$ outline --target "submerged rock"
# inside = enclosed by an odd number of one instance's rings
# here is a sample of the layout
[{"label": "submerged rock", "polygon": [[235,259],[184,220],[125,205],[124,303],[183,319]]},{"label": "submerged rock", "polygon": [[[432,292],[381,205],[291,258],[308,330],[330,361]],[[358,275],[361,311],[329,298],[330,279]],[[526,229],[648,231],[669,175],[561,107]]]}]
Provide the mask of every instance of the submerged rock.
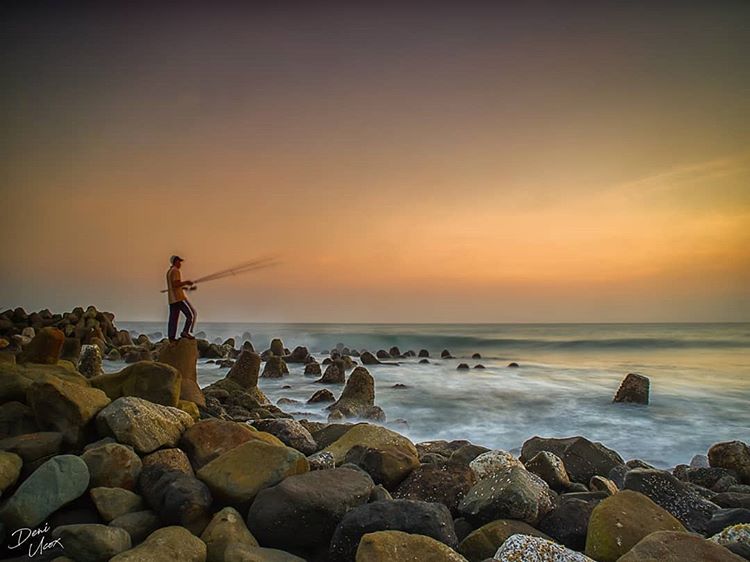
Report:
[{"label": "submerged rock", "polygon": [[634,373],[629,373],[622,382],[614,397],[613,402],[644,404],[649,404],[649,394],[650,380],[646,377],[642,375]]},{"label": "submerged rock", "polygon": [[385,421],[385,415],[381,409],[374,405],[375,390],[374,385],[374,379],[364,367],[357,367],[351,374],[339,399],[327,408],[331,413],[338,412],[348,419],[353,417]]}]

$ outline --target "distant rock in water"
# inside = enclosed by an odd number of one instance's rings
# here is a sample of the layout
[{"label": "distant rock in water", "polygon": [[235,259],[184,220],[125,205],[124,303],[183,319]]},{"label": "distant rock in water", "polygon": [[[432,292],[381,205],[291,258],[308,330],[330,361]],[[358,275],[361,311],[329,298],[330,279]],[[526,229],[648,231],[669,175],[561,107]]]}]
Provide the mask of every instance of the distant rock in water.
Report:
[{"label": "distant rock in water", "polygon": [[335,398],[331,391],[327,389],[322,389],[317,391],[308,399],[307,403],[310,404],[315,403],[330,402],[334,402]]},{"label": "distant rock in water", "polygon": [[518,368],[519,366],[519,364],[515,362],[510,362],[507,367],[510,368]]},{"label": "distant rock in water", "polygon": [[446,359],[448,359],[453,358],[453,357],[449,351],[450,350],[444,349],[441,353],[441,358]]},{"label": "distant rock in water", "polygon": [[634,373],[629,373],[622,382],[612,402],[644,404],[649,404],[649,394],[650,380],[645,376]]},{"label": "distant rock in water", "polygon": [[386,351],[382,349],[377,351],[376,356],[379,359],[389,359],[391,358],[391,354],[390,354]]},{"label": "distant rock in water", "polygon": [[321,376],[321,367],[319,363],[315,362],[310,362],[305,365],[304,375],[310,375]]},{"label": "distant rock in water", "polygon": [[485,366],[481,364],[478,364],[474,366],[474,369],[485,369]]},{"label": "distant rock in water", "polygon": [[469,365],[465,363],[461,363],[457,366],[457,370],[467,370],[469,369]]},{"label": "distant rock in water", "polygon": [[408,386],[404,384],[399,383],[392,385],[392,388],[397,389],[404,389],[408,388]]},{"label": "distant rock in water", "polygon": [[341,359],[335,359],[329,364],[321,378],[314,382],[316,383],[331,384],[343,384],[345,381],[345,362]]},{"label": "distant rock in water", "polygon": [[266,361],[261,377],[266,378],[280,378],[284,375],[289,374],[288,368],[282,356],[272,355]]},{"label": "distant rock in water", "polygon": [[424,358],[419,360],[419,364],[430,364],[430,361],[428,359]]},{"label": "distant rock in water", "polygon": [[332,415],[337,413],[346,418],[362,418],[385,422],[385,415],[382,409],[374,405],[375,390],[374,379],[364,367],[357,367],[351,374],[339,399],[327,408]]},{"label": "distant rock in water", "polygon": [[367,351],[362,351],[360,358],[364,366],[365,365],[375,365],[381,363],[371,352]]},{"label": "distant rock in water", "polygon": [[421,358],[428,358],[429,356],[429,351],[425,349],[421,349],[418,353],[418,357]]},{"label": "distant rock in water", "polygon": [[479,353],[474,353],[471,358],[474,359],[481,359],[481,354]]},{"label": "distant rock in water", "polygon": [[389,349],[389,353],[391,357],[396,358],[400,358],[402,354],[401,353],[401,352],[397,346],[394,346]]}]

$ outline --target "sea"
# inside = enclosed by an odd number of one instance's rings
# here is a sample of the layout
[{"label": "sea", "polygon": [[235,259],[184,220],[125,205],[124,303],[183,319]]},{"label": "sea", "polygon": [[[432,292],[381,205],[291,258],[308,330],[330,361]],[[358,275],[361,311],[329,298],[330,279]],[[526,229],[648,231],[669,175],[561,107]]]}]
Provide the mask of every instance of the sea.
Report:
[{"label": "sea", "polygon": [[[203,323],[195,329],[212,342],[234,337],[238,345],[248,338],[259,352],[268,348],[273,337],[280,337],[288,349],[305,345],[320,363],[336,346],[375,352],[397,346],[402,351],[427,349],[430,363],[421,365],[417,357],[393,360],[397,365],[367,366],[376,384],[375,402],[387,413],[386,425],[418,442],[432,440],[467,440],[486,447],[518,453],[524,441],[534,436],[551,437],[583,436],[617,450],[625,460],[637,458],[664,469],[688,462],[716,442],[739,439],[750,443],[750,323],[712,324],[289,324]],[[304,403],[322,385],[303,375],[304,365],[289,364],[290,375],[280,379],[260,379],[259,386],[274,404],[283,397],[299,400],[300,404],[282,407],[298,419],[326,420],[324,405],[308,405]],[[649,405],[613,404],[612,400],[621,380],[631,372],[649,376],[651,386]],[[201,388],[225,376],[228,370],[201,358],[197,369]],[[118,327],[160,339],[165,331],[163,322],[118,322]],[[121,363],[105,361],[105,371],[121,369]],[[454,358],[441,360],[441,351],[448,350]],[[459,363],[468,363],[469,370],[456,370]],[[341,389],[329,387],[337,395]],[[507,367],[513,361],[520,367]]]}]

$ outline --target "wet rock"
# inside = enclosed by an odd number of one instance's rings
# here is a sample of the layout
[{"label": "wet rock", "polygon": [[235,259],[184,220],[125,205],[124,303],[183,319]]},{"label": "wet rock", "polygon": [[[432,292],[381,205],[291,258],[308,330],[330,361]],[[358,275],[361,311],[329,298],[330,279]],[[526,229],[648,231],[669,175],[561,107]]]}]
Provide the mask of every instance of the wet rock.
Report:
[{"label": "wet rock", "polygon": [[319,452],[314,454],[307,457],[311,471],[319,470],[332,469],[335,467],[334,459],[332,454],[327,452]]},{"label": "wet rock", "polygon": [[571,482],[562,460],[553,453],[546,451],[541,451],[524,464],[527,469],[542,478],[549,486],[553,490],[560,491],[569,488]]},{"label": "wet rock", "polygon": [[374,384],[374,379],[364,367],[357,367],[351,374],[339,399],[327,408],[331,412],[340,412],[344,417],[349,418],[354,417],[384,421],[385,417],[380,408],[374,406],[374,399],[375,395]]},{"label": "wet rock", "polygon": [[268,419],[255,421],[254,426],[261,431],[267,432],[276,437],[287,446],[295,449],[301,452],[305,455],[310,455],[317,451],[317,444],[308,430],[297,421],[290,419]]},{"label": "wet rock", "polygon": [[305,364],[304,375],[309,376],[321,376],[321,367],[319,363],[315,362],[310,362]]},{"label": "wet rock", "polygon": [[202,406],[205,406],[205,398],[197,382],[197,371],[196,366],[199,353],[198,354],[197,341],[184,338],[180,338],[175,342],[167,342],[160,347],[158,362],[174,367],[180,374],[180,386],[179,399],[191,401]]},{"label": "wet rock", "polygon": [[23,463],[22,458],[14,453],[4,451],[0,451],[0,495],[7,489],[13,486],[17,481],[20,475]]},{"label": "wet rock", "polygon": [[335,402],[335,398],[331,391],[327,389],[320,389],[313,394],[307,402],[309,404],[314,403],[318,403]]},{"label": "wet rock", "polygon": [[87,378],[91,378],[103,374],[102,365],[102,353],[99,347],[95,345],[84,345],[81,349],[80,356],[78,362],[78,371]]},{"label": "wet rock", "polygon": [[418,363],[421,364],[430,364],[430,361],[428,359],[424,358],[422,359],[420,359]]},{"label": "wet rock", "polygon": [[57,364],[60,357],[65,338],[65,334],[59,329],[52,327],[45,327],[38,331],[17,357],[17,362],[22,363]]},{"label": "wet rock", "polygon": [[613,481],[603,477],[597,475],[593,477],[589,483],[589,489],[593,492],[605,492],[609,495],[612,495],[618,492],[618,487]]},{"label": "wet rock", "polygon": [[393,447],[371,448],[364,446],[354,446],[347,454],[345,459],[346,463],[353,463],[365,470],[372,478],[375,483],[384,485],[386,489],[392,491],[414,470],[420,466],[419,460],[414,451],[406,447]]},{"label": "wet rock", "polygon": [[282,340],[278,338],[275,338],[271,340],[270,349],[271,353],[275,356],[285,356],[285,348]]},{"label": "wet rock", "polygon": [[518,368],[519,366],[519,364],[515,362],[512,362],[507,365],[508,368]]},{"label": "wet rock", "polygon": [[737,508],[750,509],[750,494],[729,492],[723,492],[712,496],[712,502],[724,508]]},{"label": "wet rock", "polygon": [[650,380],[646,377],[642,375],[634,373],[629,373],[622,382],[614,397],[613,402],[618,403],[632,403],[645,405],[649,403],[649,394]]},{"label": "wet rock", "polygon": [[468,444],[459,448],[452,453],[450,457],[451,462],[469,466],[477,457],[490,451],[490,449],[482,446],[472,444]]},{"label": "wet rock", "polygon": [[591,558],[548,540],[538,537],[516,534],[507,539],[495,554],[494,559],[499,562],[531,561],[548,562],[594,562]]},{"label": "wet rock", "polygon": [[151,361],[139,361],[116,373],[110,373],[97,376],[90,379],[91,385],[105,392],[108,397],[113,400],[123,397],[131,397],[140,398],[156,404],[175,407],[180,399],[181,379],[180,372],[172,366]]},{"label": "wet rock", "polygon": [[360,359],[363,365],[374,365],[381,364],[381,361],[368,351],[363,351],[360,357]]},{"label": "wet rock", "polygon": [[408,499],[439,503],[445,505],[451,512],[453,516],[458,516],[458,507],[461,501],[476,482],[476,477],[474,473],[468,466],[449,462],[441,465],[435,464],[428,464],[417,467],[407,476],[394,492],[393,496],[398,499]]},{"label": "wet rock", "polygon": [[[352,426],[345,426],[332,427],[329,431],[334,441],[329,445],[325,446],[324,451],[332,454],[336,465],[343,463],[350,449],[358,445],[368,448],[381,449],[392,447],[403,450],[413,455],[417,455],[415,445],[405,437],[384,427],[370,424],[363,423]],[[327,436],[316,433],[314,437],[320,446],[325,445]]]},{"label": "wet rock", "polygon": [[469,465],[474,472],[478,481],[485,479],[505,470],[506,469],[513,466],[521,466],[521,464],[511,453],[501,450],[492,450],[481,454],[471,461]]},{"label": "wet rock", "polygon": [[216,513],[200,537],[207,547],[207,562],[224,562],[226,552],[230,545],[239,544],[251,547],[259,547],[258,542],[248,529],[240,513],[232,507],[226,507]]},{"label": "wet rock", "polygon": [[132,448],[118,443],[104,444],[104,445],[85,451],[80,458],[87,464],[92,487],[121,488],[127,490],[135,490],[142,468],[142,461]]},{"label": "wet rock", "polygon": [[554,540],[567,547],[580,552],[585,549],[589,520],[594,509],[603,498],[595,496],[590,496],[583,499],[577,494],[563,494],[557,498],[554,508],[543,517],[538,526],[539,530],[545,533]]},{"label": "wet rock", "polygon": [[265,378],[280,378],[289,373],[287,365],[282,357],[273,355],[267,359],[261,376]]},{"label": "wet rock", "polygon": [[296,346],[290,355],[286,357],[286,361],[290,363],[305,363],[310,354],[308,348],[301,346]]},{"label": "wet rock", "polygon": [[95,487],[90,490],[91,497],[100,515],[104,521],[109,522],[125,514],[138,511],[145,509],[142,497],[129,490],[123,488],[109,487]]},{"label": "wet rock", "polygon": [[733,554],[727,549],[715,543],[688,533],[669,531],[659,531],[650,534],[633,547],[630,551],[620,558],[618,562],[704,562],[708,561],[719,562],[740,562],[745,559]]},{"label": "wet rock", "polygon": [[306,562],[304,559],[284,551],[276,549],[258,547],[254,547],[244,544],[239,543],[229,545],[225,552],[223,562]]},{"label": "wet rock", "polygon": [[345,381],[345,365],[343,359],[334,359],[327,367],[323,375],[319,380],[315,381],[316,383],[329,384],[343,384]]},{"label": "wet rock", "polygon": [[0,450],[17,454],[23,461],[26,466],[30,465],[41,459],[56,455],[61,452],[63,435],[58,432],[38,432],[36,433],[20,435],[0,440]]},{"label": "wet rock", "polygon": [[553,453],[561,459],[571,480],[575,482],[587,484],[594,475],[608,476],[610,472],[614,467],[624,464],[622,458],[614,451],[599,443],[592,442],[582,437],[574,437],[559,439],[534,437],[524,443],[520,459],[524,464],[540,452],[547,451]]},{"label": "wet rock", "polygon": [[124,529],[97,524],[61,525],[52,530],[51,539],[59,539],[64,548],[65,555],[72,558],[78,562],[106,562],[119,553],[131,548],[131,537]]},{"label": "wet rock", "polygon": [[467,562],[464,558],[444,544],[432,538],[420,535],[406,533],[399,531],[379,531],[364,535],[359,544],[356,555],[356,562],[392,562],[396,560],[421,560],[433,562]]},{"label": "wet rock", "polygon": [[206,544],[183,527],[175,526],[169,526],[154,531],[143,543],[136,547],[121,553],[111,559],[110,562],[172,562],[176,560],[183,562],[206,562]]},{"label": "wet rock", "polygon": [[146,510],[124,514],[112,520],[108,526],[122,528],[129,533],[133,545],[137,545],[147,538],[147,537],[162,525],[158,517],[153,511]]},{"label": "wet rock", "polygon": [[234,381],[244,389],[251,389],[257,387],[260,370],[261,359],[259,355],[251,351],[243,350],[232,367],[227,375],[227,378]]},{"label": "wet rock", "polygon": [[459,363],[456,369],[459,370],[467,370],[470,368],[468,364],[464,363]]},{"label": "wet rock", "polygon": [[745,443],[741,441],[731,441],[714,444],[709,450],[708,453],[709,462],[711,467],[716,467],[723,468],[735,471],[739,476],[742,482],[746,484],[750,484],[750,447]]},{"label": "wet rock", "polygon": [[486,524],[468,534],[460,543],[457,550],[471,562],[480,562],[488,558],[492,558],[499,548],[510,536],[518,534],[548,538],[545,534],[521,521],[501,519]]},{"label": "wet rock", "polygon": [[750,524],[750,509],[734,508],[720,509],[715,512],[706,526],[706,535],[714,535],[721,532],[724,528],[739,524]]}]

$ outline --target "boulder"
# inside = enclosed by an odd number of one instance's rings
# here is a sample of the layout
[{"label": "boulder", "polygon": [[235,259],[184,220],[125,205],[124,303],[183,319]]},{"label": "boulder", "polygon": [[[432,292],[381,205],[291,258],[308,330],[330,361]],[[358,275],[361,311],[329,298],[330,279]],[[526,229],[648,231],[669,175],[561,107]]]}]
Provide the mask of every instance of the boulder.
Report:
[{"label": "boulder", "polygon": [[269,548],[255,547],[240,543],[229,545],[225,552],[223,562],[306,562],[306,560],[284,551]]},{"label": "boulder", "polygon": [[552,539],[565,546],[577,551],[583,551],[585,547],[589,521],[594,508],[604,498],[604,494],[582,493],[575,493],[571,494],[563,494],[556,499],[553,509],[542,518],[537,527]]},{"label": "boulder", "polygon": [[76,524],[59,526],[52,530],[51,539],[59,539],[64,549],[65,555],[78,562],[106,562],[116,555],[131,548],[131,537],[124,529],[117,527],[111,527],[99,524]]},{"label": "boulder", "polygon": [[149,510],[144,510],[124,514],[112,520],[108,526],[121,528],[127,531],[130,536],[133,545],[139,544],[144,540],[152,533],[162,525],[157,514]]},{"label": "boulder", "polygon": [[589,520],[585,553],[599,562],[615,562],[645,537],[656,531],[671,531],[686,532],[684,526],[672,515],[643,494],[628,490],[624,490],[603,500],[594,509]]},{"label": "boulder", "polygon": [[31,341],[26,345],[16,360],[20,363],[35,363],[55,365],[59,361],[65,338],[65,334],[59,329],[52,327],[45,327],[38,331]]},{"label": "boulder", "polygon": [[609,495],[613,495],[619,491],[618,487],[615,482],[607,478],[602,477],[597,475],[593,477],[589,483],[588,488],[593,492],[605,492]]},{"label": "boulder", "polygon": [[376,365],[381,364],[381,361],[368,351],[365,351],[361,353],[360,359],[363,365]]},{"label": "boulder", "polygon": [[273,338],[270,344],[270,352],[275,356],[285,356],[285,348],[283,343],[280,338]]},{"label": "boulder", "polygon": [[80,355],[78,359],[78,371],[87,378],[91,378],[103,374],[102,365],[102,352],[98,346],[88,344],[81,347]]},{"label": "boulder", "polygon": [[746,484],[750,484],[750,446],[741,441],[731,441],[714,444],[708,451],[708,458],[711,467],[719,467],[735,471],[739,476],[742,482]]},{"label": "boulder", "polygon": [[346,368],[343,359],[334,359],[327,367],[322,377],[314,382],[324,384],[343,384],[345,381],[345,372]]},{"label": "boulder", "polygon": [[495,475],[513,466],[522,466],[520,462],[511,453],[501,450],[493,450],[483,453],[474,458],[469,464],[476,477],[477,481],[479,481]]},{"label": "boulder", "polygon": [[349,562],[355,560],[356,552],[362,537],[369,533],[392,530],[430,537],[454,549],[457,541],[451,517],[447,508],[443,505],[411,500],[385,500],[362,505],[351,510],[345,515],[337,527],[331,540],[328,561],[333,562]]},{"label": "boulder", "polygon": [[58,432],[38,432],[34,433],[21,435],[0,440],[0,451],[4,451],[17,454],[22,460],[24,465],[28,466],[46,457],[54,456],[61,452],[63,435]]},{"label": "boulder", "polygon": [[683,523],[688,529],[700,532],[704,531],[713,514],[719,507],[715,504],[705,499],[687,484],[680,481],[667,472],[654,469],[633,469],[626,474],[624,482],[624,488],[638,492],[647,496]]},{"label": "boulder", "polygon": [[285,375],[289,374],[288,368],[283,358],[283,357],[274,355],[267,358],[267,359],[261,376],[265,378],[280,378]]},{"label": "boulder", "polygon": [[290,363],[305,363],[309,356],[309,352],[307,348],[303,346],[296,346],[290,355],[286,357],[286,361]]},{"label": "boulder", "polygon": [[93,487],[90,491],[91,498],[103,520],[109,522],[119,517],[128,513],[140,511],[144,509],[144,503],[141,496],[123,488],[111,487]]},{"label": "boulder", "polygon": [[646,377],[642,375],[634,373],[629,373],[623,380],[614,397],[613,402],[618,403],[631,403],[647,405],[649,402],[649,394],[650,380]]},{"label": "boulder", "polygon": [[541,451],[548,451],[553,453],[561,459],[571,480],[578,483],[588,484],[592,476],[596,475],[607,476],[614,467],[624,464],[623,459],[614,451],[605,447],[600,443],[594,443],[582,437],[573,437],[560,439],[550,438],[533,437],[523,444],[520,460],[524,464]]},{"label": "boulder", "polygon": [[319,363],[315,362],[308,362],[305,366],[304,375],[309,376],[321,376],[321,367]]},{"label": "boulder", "polygon": [[466,562],[465,558],[444,544],[432,538],[416,534],[410,534],[399,531],[379,531],[364,535],[359,544],[356,554],[356,562],[392,562],[398,560],[417,560],[421,562]]},{"label": "boulder", "polygon": [[15,485],[20,475],[23,464],[21,457],[14,453],[4,451],[0,451],[0,495],[7,489]]},{"label": "boulder", "polygon": [[462,446],[455,450],[450,456],[450,461],[468,466],[477,458],[481,455],[491,451],[489,448],[469,443]]},{"label": "boulder", "polygon": [[180,372],[170,365],[148,361],[139,361],[118,372],[105,374],[90,379],[91,385],[104,391],[110,399],[115,400],[121,397],[132,397],[141,398],[160,405],[176,407],[180,398],[181,378]]},{"label": "boulder", "polygon": [[375,485],[368,475],[360,471],[347,468],[326,469],[288,477],[277,485],[261,491],[250,508],[247,519],[248,527],[263,545],[295,552],[315,551],[327,547],[337,526],[348,511],[367,502]]},{"label": "boulder", "polygon": [[98,413],[96,420],[97,426],[101,436],[114,436],[119,442],[133,446],[138,453],[148,453],[165,446],[175,447],[183,432],[194,424],[193,418],[188,414],[176,408],[156,404],[140,398],[127,396],[117,399]]},{"label": "boulder", "polygon": [[20,485],[0,510],[0,520],[7,528],[16,529],[22,527],[33,528],[45,521],[48,516],[85,493],[89,484],[89,474],[85,461],[74,455],[60,455],[52,458],[41,465]]},{"label": "boulder", "polygon": [[142,462],[140,458],[131,447],[118,443],[111,443],[87,450],[81,455],[81,459],[85,462],[88,468],[92,487],[121,488],[127,490],[135,490],[142,468]]},{"label": "boulder", "polygon": [[205,398],[197,382],[197,372],[196,367],[198,356],[197,340],[181,338],[174,342],[167,342],[160,347],[158,361],[173,367],[180,373],[180,386],[179,399],[190,401],[205,407]]},{"label": "boulder", "polygon": [[327,389],[320,389],[313,394],[307,401],[308,404],[319,403],[334,402],[335,398],[331,391]]},{"label": "boulder", "polygon": [[258,542],[247,528],[241,514],[235,508],[227,507],[216,513],[200,537],[207,547],[207,562],[224,562],[226,551],[230,545],[240,544],[252,547],[259,547]]},{"label": "boulder", "polygon": [[[352,463],[362,468],[370,475],[375,483],[383,485],[387,490],[392,491],[414,470],[421,466],[416,454],[408,448],[402,447],[392,447],[372,448],[364,446],[354,446],[347,454],[345,459],[346,463]],[[415,497],[410,499],[424,499]]]},{"label": "boulder", "polygon": [[309,471],[309,465],[305,456],[297,450],[283,446],[271,445],[261,441],[253,440],[242,444],[222,454],[201,468],[197,473],[198,477],[207,484],[211,491],[218,500],[234,505],[251,502],[261,490],[277,484],[287,477]]},{"label": "boulder", "polygon": [[688,533],[669,531],[658,531],[650,534],[641,540],[623,556],[619,558],[618,562],[743,562],[745,559],[733,553],[728,549],[713,542]]},{"label": "boulder", "polygon": [[243,350],[232,367],[227,375],[227,378],[234,381],[244,389],[252,389],[257,387],[260,369],[261,359],[259,354],[247,350]]},{"label": "boulder", "polygon": [[420,349],[420,350],[418,353],[418,357],[421,358],[427,358],[431,355],[429,355],[429,351],[425,349]]},{"label": "boulder", "polygon": [[[324,451],[332,454],[337,466],[344,462],[347,454],[352,447],[360,445],[370,448],[382,449],[390,446],[407,451],[413,455],[417,454],[414,444],[405,437],[384,427],[363,423],[352,426],[338,426],[344,433],[333,442],[324,448]],[[320,446],[325,444],[316,433],[314,437]]]},{"label": "boulder", "polygon": [[155,466],[168,470],[174,470],[194,477],[194,472],[189,459],[184,451],[179,448],[166,448],[157,450],[143,457],[143,468]]},{"label": "boulder", "polygon": [[546,483],[520,466],[512,466],[494,476],[482,480],[469,490],[458,506],[458,510],[466,519],[475,524],[482,525],[497,519],[518,519],[534,525],[552,508],[552,495]]},{"label": "boulder", "polygon": [[458,547],[458,551],[470,562],[481,562],[488,558],[492,558],[502,544],[510,537],[517,534],[529,536],[534,536],[548,539],[549,537],[528,524],[521,521],[505,519],[501,519],[486,524],[472,532],[462,540]]},{"label": "boulder", "polygon": [[561,491],[566,489],[570,486],[571,482],[562,460],[556,454],[546,451],[541,451],[525,463],[526,469],[540,477],[548,484],[550,488],[556,491]]},{"label": "boulder", "polygon": [[331,412],[339,412],[347,418],[361,418],[380,419],[379,413],[383,413],[379,408],[375,411],[374,400],[375,395],[374,384],[374,379],[364,367],[357,367],[351,374],[339,399],[327,408]]},{"label": "boulder", "polygon": [[317,445],[309,431],[298,421],[291,419],[266,419],[254,422],[254,426],[262,432],[270,433],[276,437],[287,446],[295,449],[301,452],[305,455],[311,455],[317,451]]},{"label": "boulder", "polygon": [[539,562],[595,562],[591,558],[548,540],[539,537],[517,534],[508,538],[496,552],[493,560],[500,562],[532,561]]},{"label": "boulder", "polygon": [[87,424],[93,419],[96,414],[109,404],[110,400],[104,392],[95,388],[89,388],[61,380],[54,377],[50,377],[45,380],[40,380],[32,383],[27,392],[27,401],[34,413],[38,426],[43,429],[62,433],[64,441],[70,444],[78,444],[83,441]]},{"label": "boulder", "polygon": [[473,471],[468,466],[449,462],[442,464],[425,464],[413,470],[398,487],[393,494],[393,498],[419,500],[440,503],[446,506],[451,512],[454,517],[458,515],[458,505],[477,481]]},{"label": "boulder", "polygon": [[143,543],[110,559],[110,562],[172,562],[176,561],[185,562],[206,562],[206,555],[207,551],[206,544],[183,527],[175,526],[169,526],[157,530],[147,537]]},{"label": "boulder", "polygon": [[22,435],[28,433],[34,433],[39,431],[39,427],[36,421],[33,410],[24,403],[17,401],[10,401],[0,405],[0,439]]},{"label": "boulder", "polygon": [[78,365],[82,349],[81,339],[73,337],[66,337],[63,344],[60,354],[60,358],[69,361],[74,365]]}]

